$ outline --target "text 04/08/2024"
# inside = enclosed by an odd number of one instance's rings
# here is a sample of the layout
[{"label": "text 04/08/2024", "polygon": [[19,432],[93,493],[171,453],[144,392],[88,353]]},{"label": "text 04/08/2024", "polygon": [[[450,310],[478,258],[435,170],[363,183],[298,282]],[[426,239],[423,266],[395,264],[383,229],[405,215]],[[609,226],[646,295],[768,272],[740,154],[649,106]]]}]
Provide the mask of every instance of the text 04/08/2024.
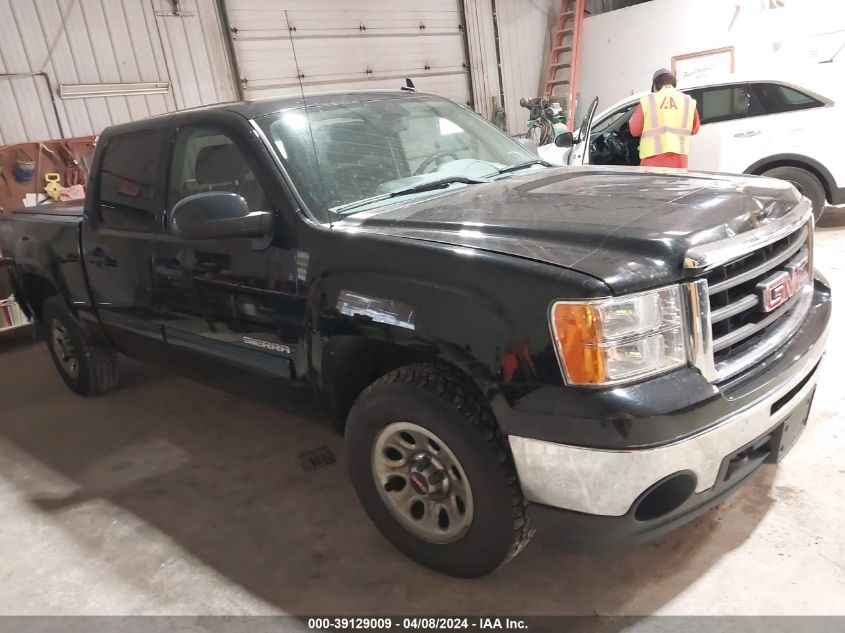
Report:
[{"label": "text 04/08/2024", "polygon": [[408,617],[401,620],[395,620],[391,618],[369,618],[365,617],[343,618],[311,618],[307,619],[307,625],[310,630],[372,630],[377,631],[400,630],[449,630],[453,629],[472,630],[522,630],[528,628],[525,620],[516,618],[483,617],[469,618],[455,617],[451,618],[443,617]]}]

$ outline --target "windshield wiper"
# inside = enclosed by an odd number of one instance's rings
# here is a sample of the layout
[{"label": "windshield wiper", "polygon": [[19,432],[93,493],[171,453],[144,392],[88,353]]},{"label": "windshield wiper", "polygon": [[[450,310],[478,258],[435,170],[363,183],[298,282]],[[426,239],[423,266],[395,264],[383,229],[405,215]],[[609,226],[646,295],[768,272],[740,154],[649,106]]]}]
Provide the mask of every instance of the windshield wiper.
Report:
[{"label": "windshield wiper", "polygon": [[473,184],[484,184],[490,181],[460,176],[452,176],[445,178],[419,184],[408,188],[371,197],[345,204],[331,210],[335,213],[341,214],[345,211],[372,203],[397,197],[444,188],[454,183]]},{"label": "windshield wiper", "polygon": [[547,161],[540,159],[536,159],[524,162],[509,166],[498,170],[497,175],[505,174],[516,171],[535,165],[541,165],[545,167],[552,167],[553,165]]}]

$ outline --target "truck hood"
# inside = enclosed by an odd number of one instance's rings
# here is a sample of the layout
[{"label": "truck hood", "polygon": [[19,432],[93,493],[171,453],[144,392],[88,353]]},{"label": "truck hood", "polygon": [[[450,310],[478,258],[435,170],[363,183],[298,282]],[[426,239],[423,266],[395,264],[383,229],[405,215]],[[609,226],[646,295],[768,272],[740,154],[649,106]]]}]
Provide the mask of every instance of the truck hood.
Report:
[{"label": "truck hood", "polygon": [[334,228],[409,238],[501,253],[576,270],[604,281],[616,295],[678,281],[683,275],[683,257],[689,248],[744,233],[784,215],[800,201],[800,195],[790,184],[773,179],[665,169],[578,166],[537,170],[485,184],[467,186],[413,202],[357,214],[334,224]]}]

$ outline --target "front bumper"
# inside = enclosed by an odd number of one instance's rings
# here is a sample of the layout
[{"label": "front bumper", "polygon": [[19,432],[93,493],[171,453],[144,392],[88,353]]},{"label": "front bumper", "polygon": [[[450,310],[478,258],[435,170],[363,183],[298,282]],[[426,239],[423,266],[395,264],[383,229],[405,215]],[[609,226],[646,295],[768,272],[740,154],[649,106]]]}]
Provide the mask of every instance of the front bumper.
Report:
[{"label": "front bumper", "polygon": [[[509,440],[523,492],[534,506],[532,514],[536,520],[558,513],[557,519],[567,516],[562,525],[587,540],[601,535],[652,536],[677,526],[716,503],[766,459],[774,461],[779,457],[776,453],[787,446],[782,442],[784,433],[797,437],[796,426],[802,427],[816,383],[818,366],[824,351],[831,313],[829,289],[817,281],[813,304],[804,326],[778,350],[777,359],[769,361],[762,375],[758,372],[752,382],[766,387],[732,399],[730,391],[746,391],[735,386],[723,385],[717,409],[712,402],[699,405],[703,411],[725,412],[700,431],[659,445],[640,448],[609,449],[593,446],[577,446],[511,434]],[[653,503],[663,490],[678,501],[666,504],[663,512],[640,512],[642,503]],[[741,468],[731,469],[731,459],[741,457]],[[741,452],[751,448],[754,459],[745,459]],[[602,519],[606,527],[602,528],[594,519]],[[687,415],[691,408],[688,404],[682,408]],[[683,394],[678,393],[677,401],[684,402]],[[672,479],[674,485],[660,485]],[[803,419],[795,423],[794,418],[802,415]]]}]

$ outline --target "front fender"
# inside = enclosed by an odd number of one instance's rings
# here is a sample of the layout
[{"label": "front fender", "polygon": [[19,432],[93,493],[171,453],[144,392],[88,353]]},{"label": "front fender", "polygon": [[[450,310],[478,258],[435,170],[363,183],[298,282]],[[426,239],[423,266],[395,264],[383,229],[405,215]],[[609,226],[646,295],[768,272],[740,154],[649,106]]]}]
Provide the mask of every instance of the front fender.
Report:
[{"label": "front fender", "polygon": [[416,362],[445,362],[461,371],[491,405],[519,385],[561,384],[561,377],[549,332],[548,311],[551,300],[585,290],[585,276],[568,270],[483,252],[469,265],[454,257],[451,276],[437,275],[438,267],[430,266],[424,279],[400,269],[387,271],[374,267],[344,268],[342,273],[322,273],[309,286],[309,366],[297,372],[308,371],[319,391],[338,404],[335,412],[341,419],[361,390],[394,368]]},{"label": "front fender", "polygon": [[336,339],[356,338],[383,346],[405,348],[409,358],[439,358],[462,369],[483,384],[495,381],[506,342],[513,338],[521,327],[512,318],[512,311],[495,297],[457,286],[448,287],[425,280],[415,280],[384,273],[328,275],[312,287],[312,306],[320,306],[315,315],[316,337],[311,356],[313,367],[319,367],[326,362],[325,354],[334,351]]}]

